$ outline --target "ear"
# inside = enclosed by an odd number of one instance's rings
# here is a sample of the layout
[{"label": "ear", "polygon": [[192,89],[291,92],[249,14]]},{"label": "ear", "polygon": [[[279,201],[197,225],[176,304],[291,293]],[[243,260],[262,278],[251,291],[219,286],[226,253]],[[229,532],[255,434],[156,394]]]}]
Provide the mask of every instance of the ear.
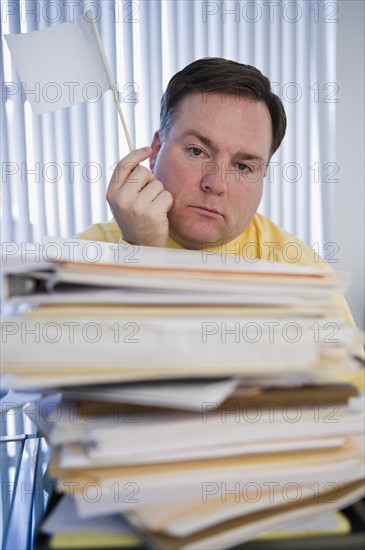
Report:
[{"label": "ear", "polygon": [[150,168],[152,172],[154,168],[157,156],[162,144],[161,143],[159,131],[156,131],[153,138],[151,145],[152,151],[149,162],[150,162]]}]

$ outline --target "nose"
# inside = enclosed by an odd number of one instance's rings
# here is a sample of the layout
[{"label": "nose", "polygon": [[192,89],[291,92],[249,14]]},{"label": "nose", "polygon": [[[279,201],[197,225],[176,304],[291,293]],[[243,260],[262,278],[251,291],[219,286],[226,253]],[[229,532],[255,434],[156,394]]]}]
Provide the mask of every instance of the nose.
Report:
[{"label": "nose", "polygon": [[208,192],[215,194],[220,194],[224,193],[227,189],[226,172],[224,163],[220,165],[219,163],[215,162],[205,162],[202,166],[202,170],[201,187],[203,191]]}]

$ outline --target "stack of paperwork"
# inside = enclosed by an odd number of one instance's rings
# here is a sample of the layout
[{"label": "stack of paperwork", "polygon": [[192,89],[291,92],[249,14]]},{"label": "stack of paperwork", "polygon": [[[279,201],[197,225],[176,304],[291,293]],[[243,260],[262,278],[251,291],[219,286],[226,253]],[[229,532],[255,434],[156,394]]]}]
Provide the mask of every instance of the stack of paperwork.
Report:
[{"label": "stack of paperwork", "polygon": [[[340,317],[333,298],[346,288],[347,278],[331,271],[245,259],[232,255],[221,255],[214,247],[201,251],[171,250],[83,241],[52,239],[39,249],[38,259],[11,255],[3,259],[3,294],[10,304],[28,303],[31,307],[25,314],[4,318],[2,325],[3,371],[7,385],[17,392],[35,390],[42,396],[26,406],[27,413],[37,424],[54,450],[49,470],[81,523],[94,518],[101,532],[116,517],[130,544],[130,527],[157,549],[225,549],[299,519],[338,509],[360,499],[363,494],[364,460],[364,400],[355,383],[360,367],[354,358],[360,343],[356,329]],[[62,503],[53,513],[60,517],[72,513]]]}]

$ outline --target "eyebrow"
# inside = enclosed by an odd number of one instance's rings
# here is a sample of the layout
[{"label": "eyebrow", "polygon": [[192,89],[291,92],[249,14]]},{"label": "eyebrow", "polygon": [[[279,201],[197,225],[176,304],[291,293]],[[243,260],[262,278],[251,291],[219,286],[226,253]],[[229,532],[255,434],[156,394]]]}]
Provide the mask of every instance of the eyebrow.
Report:
[{"label": "eyebrow", "polygon": [[205,145],[211,149],[214,153],[218,153],[218,148],[210,139],[205,136],[194,130],[185,130],[181,136],[182,139],[184,139],[191,136],[196,138],[200,141]]},{"label": "eyebrow", "polygon": [[[185,139],[187,137],[194,137],[198,139],[203,144],[211,149],[214,154],[218,153],[219,149],[217,145],[212,142],[212,140],[195,130],[186,130],[181,134],[181,139]],[[237,151],[232,158],[237,160],[252,160],[256,161],[260,163],[265,163],[264,159],[260,156],[241,151]]]}]

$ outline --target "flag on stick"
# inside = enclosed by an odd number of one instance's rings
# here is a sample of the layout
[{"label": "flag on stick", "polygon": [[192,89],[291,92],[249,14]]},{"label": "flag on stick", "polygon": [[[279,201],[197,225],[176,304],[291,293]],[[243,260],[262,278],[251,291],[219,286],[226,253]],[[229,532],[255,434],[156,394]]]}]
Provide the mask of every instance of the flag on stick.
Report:
[{"label": "flag on stick", "polygon": [[57,26],[28,33],[5,36],[6,40],[29,100],[35,113],[42,114],[66,107],[87,100],[95,100],[108,89],[112,89],[130,151],[133,149],[128,130],[123,115],[111,71],[92,12],[88,10],[85,15],[78,18],[73,22],[63,23]]}]

